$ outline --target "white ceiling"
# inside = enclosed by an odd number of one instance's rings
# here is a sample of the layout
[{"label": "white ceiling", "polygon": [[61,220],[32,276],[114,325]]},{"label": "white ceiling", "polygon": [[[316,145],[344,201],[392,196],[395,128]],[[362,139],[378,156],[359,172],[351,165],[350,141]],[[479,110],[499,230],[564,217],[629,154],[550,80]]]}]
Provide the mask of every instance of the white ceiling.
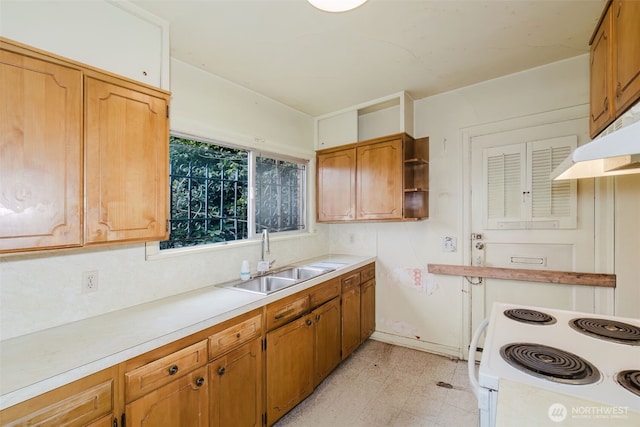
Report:
[{"label": "white ceiling", "polygon": [[589,52],[588,42],[607,0],[370,0],[356,10],[335,14],[319,11],[303,0],[132,0],[135,4],[168,21],[171,26],[171,56],[203,69],[313,116],[329,113],[405,90],[415,99],[421,98]]}]

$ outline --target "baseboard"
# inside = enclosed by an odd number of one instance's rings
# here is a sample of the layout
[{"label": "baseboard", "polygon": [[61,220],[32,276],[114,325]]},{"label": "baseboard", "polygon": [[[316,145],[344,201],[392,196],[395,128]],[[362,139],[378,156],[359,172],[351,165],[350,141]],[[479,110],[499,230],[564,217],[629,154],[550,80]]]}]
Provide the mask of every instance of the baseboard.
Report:
[{"label": "baseboard", "polygon": [[461,349],[423,341],[388,333],[376,331],[370,336],[370,339],[390,344],[397,345],[413,349],[437,354],[457,359],[462,359]]}]

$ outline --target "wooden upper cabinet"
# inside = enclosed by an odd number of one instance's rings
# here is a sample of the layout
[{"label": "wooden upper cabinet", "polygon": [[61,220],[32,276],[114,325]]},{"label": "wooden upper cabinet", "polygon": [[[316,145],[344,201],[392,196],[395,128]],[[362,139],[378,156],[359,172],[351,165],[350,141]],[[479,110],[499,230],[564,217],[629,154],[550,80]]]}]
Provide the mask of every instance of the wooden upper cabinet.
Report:
[{"label": "wooden upper cabinet", "polygon": [[23,53],[16,47],[0,40],[0,146],[0,252],[31,249],[79,246],[82,242],[81,218],[83,205],[82,197],[82,75],[80,71],[40,55],[30,56]]},{"label": "wooden upper cabinet", "polygon": [[317,212],[318,221],[339,221],[354,220],[356,216],[356,148],[352,148],[330,152],[325,154],[318,154],[317,159]]},{"label": "wooden upper cabinet", "polygon": [[370,221],[393,221],[420,220],[428,217],[428,137],[415,139],[406,134],[397,134],[319,151],[317,153],[317,222]]},{"label": "wooden upper cabinet", "polygon": [[613,74],[615,86],[615,107],[617,112],[622,112],[632,105],[640,96],[640,1],[615,0],[613,4],[613,60]]},{"label": "wooden upper cabinet", "polygon": [[168,203],[168,147],[169,143],[168,114],[169,92],[143,85],[0,37],[0,187],[0,253],[79,246],[84,244],[163,240],[167,235]]},{"label": "wooden upper cabinet", "polygon": [[356,196],[357,218],[362,220],[375,219],[379,220],[394,219],[402,219],[403,213],[402,205],[403,199],[403,186],[402,181],[403,171],[402,138],[357,147],[357,189]]},{"label": "wooden upper cabinet", "polygon": [[602,18],[590,42],[590,134],[593,139],[618,117],[640,99],[640,31],[640,2],[629,0],[615,0],[610,2],[603,13]]},{"label": "wooden upper cabinet", "polygon": [[609,8],[605,14],[601,24],[593,38],[590,49],[590,135],[593,137],[602,131],[615,117],[614,97],[612,95],[613,89],[611,53],[612,49],[612,14]]},{"label": "wooden upper cabinet", "polygon": [[168,187],[168,96],[163,92],[148,90],[111,77],[88,75],[85,80],[85,135],[86,215],[86,243],[95,243],[117,241],[135,241],[162,240],[166,238],[166,224],[168,217],[167,191]]}]

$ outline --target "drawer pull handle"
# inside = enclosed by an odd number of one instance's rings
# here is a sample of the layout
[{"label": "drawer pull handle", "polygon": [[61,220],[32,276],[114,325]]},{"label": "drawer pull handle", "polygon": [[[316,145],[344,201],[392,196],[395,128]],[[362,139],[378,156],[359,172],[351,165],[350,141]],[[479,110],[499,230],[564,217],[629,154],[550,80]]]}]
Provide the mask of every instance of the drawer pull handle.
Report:
[{"label": "drawer pull handle", "polygon": [[179,369],[177,365],[172,365],[168,370],[169,375],[175,375],[177,373]]},{"label": "drawer pull handle", "polygon": [[218,372],[218,375],[224,375],[226,371],[225,367],[220,367],[217,372]]},{"label": "drawer pull handle", "polygon": [[275,320],[277,320],[282,319],[285,315],[284,313],[280,313],[276,315],[275,316]]},{"label": "drawer pull handle", "polygon": [[203,377],[198,377],[195,382],[195,383],[197,387],[201,387],[204,384],[205,380]]}]

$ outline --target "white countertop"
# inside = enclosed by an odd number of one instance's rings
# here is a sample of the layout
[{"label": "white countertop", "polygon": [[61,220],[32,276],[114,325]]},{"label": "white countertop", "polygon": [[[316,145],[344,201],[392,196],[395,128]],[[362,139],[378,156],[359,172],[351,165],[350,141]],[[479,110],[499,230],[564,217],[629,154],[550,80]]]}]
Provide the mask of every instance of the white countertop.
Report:
[{"label": "white countertop", "polygon": [[64,385],[220,323],[340,275],[346,271],[361,267],[375,261],[374,257],[343,255],[328,255],[295,264],[299,265],[326,261],[346,264],[332,272],[266,296],[242,291],[212,286],[155,301],[0,342],[0,410]]}]

